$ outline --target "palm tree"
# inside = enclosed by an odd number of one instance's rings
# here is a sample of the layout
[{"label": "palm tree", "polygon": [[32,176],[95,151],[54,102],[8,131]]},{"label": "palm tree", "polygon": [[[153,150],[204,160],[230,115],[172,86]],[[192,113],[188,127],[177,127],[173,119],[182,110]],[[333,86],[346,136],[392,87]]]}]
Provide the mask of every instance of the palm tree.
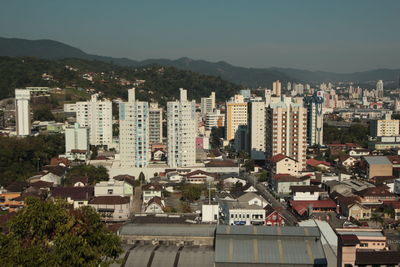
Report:
[{"label": "palm tree", "polygon": [[377,224],[379,223],[382,227],[382,225],[384,220],[383,220],[382,216],[376,213],[374,213],[371,218],[371,220]]}]

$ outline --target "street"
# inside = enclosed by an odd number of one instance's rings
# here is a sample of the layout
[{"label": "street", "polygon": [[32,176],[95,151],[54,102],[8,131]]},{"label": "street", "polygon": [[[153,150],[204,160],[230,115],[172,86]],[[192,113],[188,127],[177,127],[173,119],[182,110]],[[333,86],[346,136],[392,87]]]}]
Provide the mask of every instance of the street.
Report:
[{"label": "street", "polygon": [[249,183],[255,187],[261,195],[263,197],[270,203],[271,203],[272,207],[278,211],[285,219],[287,222],[289,226],[294,226],[296,225],[298,221],[296,217],[282,205],[279,201],[275,199],[273,195],[267,190],[265,188],[262,184],[258,183],[257,178],[252,174],[245,174],[245,177]]}]

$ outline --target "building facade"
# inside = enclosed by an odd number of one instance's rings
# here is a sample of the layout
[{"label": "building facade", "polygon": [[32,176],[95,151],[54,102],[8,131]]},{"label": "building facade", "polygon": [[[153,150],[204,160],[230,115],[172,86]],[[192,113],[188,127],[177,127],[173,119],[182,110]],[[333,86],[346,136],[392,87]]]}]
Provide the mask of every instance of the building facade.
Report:
[{"label": "building facade", "polygon": [[168,146],[167,150],[168,152],[168,165],[171,167],[186,167],[195,165],[196,161],[196,137],[197,129],[196,124],[195,101],[189,101],[187,98],[187,90],[180,88],[180,101],[171,101],[167,103],[167,126],[168,136],[167,140]]},{"label": "building facade", "polygon": [[15,97],[16,119],[16,131],[18,136],[26,136],[30,135],[31,131],[31,127],[30,104],[30,90],[24,89],[15,89]]},{"label": "building facade", "polygon": [[293,103],[291,98],[284,96],[282,101],[275,103],[271,103],[267,109],[266,114],[266,130],[266,155],[268,159],[278,154],[282,154],[296,160],[299,164],[299,169],[304,169],[306,166],[306,150],[307,146],[306,142],[307,116],[307,110],[299,103]]},{"label": "building facade", "polygon": [[229,141],[233,140],[235,137],[236,133],[240,126],[246,126],[248,122],[247,121],[247,103],[244,102],[244,97],[241,95],[235,95],[230,101],[226,103],[226,121],[225,119],[226,127],[226,140]]},{"label": "building facade", "polygon": [[128,90],[128,102],[120,103],[119,106],[120,132],[120,154],[121,166],[126,167],[140,167],[138,168],[146,167],[151,159],[151,153],[149,139],[149,108],[147,102],[137,101],[135,98],[135,89],[133,88]]},{"label": "building facade", "polygon": [[163,133],[163,123],[162,108],[158,106],[158,103],[150,103],[149,114],[149,142],[151,146],[151,144],[162,143]]},{"label": "building facade", "polygon": [[323,91],[318,91],[315,95],[305,98],[305,106],[307,109],[307,142],[309,146],[319,145],[318,146],[323,145],[323,106],[324,102]]},{"label": "building facade", "polygon": [[90,101],[76,103],[76,122],[78,122],[80,126],[89,128],[89,140],[91,145],[95,145],[106,146],[112,144],[112,102],[108,100],[100,101],[98,99],[98,94],[93,94]]},{"label": "building facade", "polygon": [[249,149],[249,153],[250,157],[254,160],[265,160],[266,140],[266,113],[265,111],[266,105],[264,101],[257,102],[248,102],[248,134],[249,142],[248,140]]},{"label": "building facade", "polygon": [[[66,155],[69,160],[74,160],[76,159],[81,160],[85,160],[88,154],[89,150],[89,131],[87,127],[80,127],[79,123],[75,123],[73,127],[67,127],[65,130],[65,151]],[[75,153],[79,151],[81,153]]]}]

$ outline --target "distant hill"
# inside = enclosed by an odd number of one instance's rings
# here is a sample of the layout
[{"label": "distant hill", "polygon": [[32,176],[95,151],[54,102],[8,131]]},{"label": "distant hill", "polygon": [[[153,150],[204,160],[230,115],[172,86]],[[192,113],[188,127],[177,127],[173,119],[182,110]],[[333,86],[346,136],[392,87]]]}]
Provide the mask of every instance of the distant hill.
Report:
[{"label": "distant hill", "polygon": [[[54,59],[41,59],[33,57],[0,57],[0,99],[6,98],[14,96],[14,89],[29,86],[44,86],[65,88],[69,87],[78,88],[94,88],[104,93],[108,96],[115,97],[127,98],[127,88],[137,87],[137,98],[144,101],[156,101],[163,105],[167,101],[178,97],[180,87],[188,89],[188,98],[198,100],[202,97],[210,95],[211,91],[216,91],[217,100],[223,101],[235,94],[238,90],[242,88],[241,86],[214,76],[211,76],[186,70],[182,70],[172,67],[164,67],[155,65],[144,67],[132,67],[120,66],[96,60],[89,60],[76,58]],[[43,79],[43,73],[51,75],[51,79]],[[83,78],[84,74],[92,76],[92,81]],[[146,81],[134,84],[138,81]]]},{"label": "distant hill", "polygon": [[76,58],[91,60],[96,60],[123,66],[130,66],[137,67],[150,65],[154,64],[164,66],[171,66],[179,69],[192,71],[214,76],[218,76],[223,79],[250,87],[271,87],[272,82],[276,80],[280,80],[285,83],[289,81],[296,82],[305,82],[314,83],[321,82],[352,81],[359,83],[373,82],[380,79],[387,81],[398,81],[398,77],[400,73],[400,69],[379,69],[361,72],[349,73],[346,74],[320,71],[312,71],[290,68],[249,68],[234,66],[226,62],[212,62],[201,60],[195,60],[184,57],[176,60],[162,59],[151,59],[140,61],[133,60],[126,58],[117,58],[102,56],[88,54],[81,50],[63,43],[51,40],[31,40],[12,38],[0,38],[0,56],[9,56],[13,57],[22,56],[28,56],[49,59]]}]

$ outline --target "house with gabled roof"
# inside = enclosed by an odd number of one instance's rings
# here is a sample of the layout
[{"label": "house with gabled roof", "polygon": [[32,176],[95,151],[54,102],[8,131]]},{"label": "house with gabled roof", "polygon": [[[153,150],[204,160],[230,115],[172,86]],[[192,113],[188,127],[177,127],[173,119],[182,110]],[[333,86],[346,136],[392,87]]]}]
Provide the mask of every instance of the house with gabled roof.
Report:
[{"label": "house with gabled roof", "polygon": [[298,175],[301,168],[301,165],[294,159],[283,154],[277,154],[269,159],[270,168],[271,168],[273,174],[287,174],[291,175],[296,176]]}]

